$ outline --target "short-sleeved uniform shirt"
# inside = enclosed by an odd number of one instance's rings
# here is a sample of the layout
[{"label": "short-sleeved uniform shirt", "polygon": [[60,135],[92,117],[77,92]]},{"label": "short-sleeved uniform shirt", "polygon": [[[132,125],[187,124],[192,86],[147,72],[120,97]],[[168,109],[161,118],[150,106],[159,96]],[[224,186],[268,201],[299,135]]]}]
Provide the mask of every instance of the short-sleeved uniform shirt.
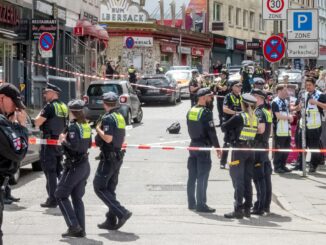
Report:
[{"label": "short-sleeved uniform shirt", "polygon": [[[230,109],[235,111],[240,112],[242,111],[241,106],[241,95],[237,96],[232,93],[230,93],[226,95],[224,99],[223,105],[228,107]],[[224,120],[226,120],[230,119],[233,115],[229,115],[224,113]]]}]

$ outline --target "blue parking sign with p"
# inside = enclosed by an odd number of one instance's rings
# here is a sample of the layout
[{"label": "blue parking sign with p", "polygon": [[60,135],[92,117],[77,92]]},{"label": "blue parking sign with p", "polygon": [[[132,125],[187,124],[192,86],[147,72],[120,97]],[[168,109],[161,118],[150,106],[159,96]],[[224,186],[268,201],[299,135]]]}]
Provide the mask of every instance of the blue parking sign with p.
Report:
[{"label": "blue parking sign with p", "polygon": [[293,27],[294,31],[312,31],[312,21],[313,23],[312,17],[312,13],[310,12],[294,12],[293,15]]}]

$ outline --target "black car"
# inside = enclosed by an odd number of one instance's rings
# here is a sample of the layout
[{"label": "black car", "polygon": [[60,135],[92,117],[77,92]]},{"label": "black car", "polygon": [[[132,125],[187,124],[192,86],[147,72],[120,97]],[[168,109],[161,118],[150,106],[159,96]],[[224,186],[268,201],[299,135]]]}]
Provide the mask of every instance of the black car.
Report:
[{"label": "black car", "polygon": [[[139,85],[137,89],[139,90],[138,96],[141,102],[146,102],[144,103],[153,102],[165,102],[170,103],[174,105],[181,101],[181,96],[180,89],[178,86],[176,81],[164,75],[156,75],[152,76],[145,76],[136,82]],[[148,85],[150,87],[144,87]]]}]

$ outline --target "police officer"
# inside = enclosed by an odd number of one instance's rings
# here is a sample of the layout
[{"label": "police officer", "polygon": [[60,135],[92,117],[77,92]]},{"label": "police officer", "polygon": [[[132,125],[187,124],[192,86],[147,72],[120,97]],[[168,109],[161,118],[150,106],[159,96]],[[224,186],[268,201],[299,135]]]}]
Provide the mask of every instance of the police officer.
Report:
[{"label": "police officer", "polygon": [[[320,149],[321,144],[320,141],[320,136],[322,132],[322,118],[323,109],[326,110],[326,95],[321,93],[320,91],[316,90],[316,82],[314,78],[308,77],[305,81],[305,85],[306,91],[300,95],[304,96],[306,116],[306,144],[308,148],[313,149]],[[312,173],[316,171],[318,165],[323,164],[324,159],[321,153],[316,153],[311,153],[311,158],[309,172]],[[299,139],[302,139],[302,128],[303,124],[301,118],[300,122]],[[297,102],[297,110],[301,110],[301,97]],[[302,171],[302,162],[300,162],[298,168]]]},{"label": "police officer", "polygon": [[133,64],[132,63],[128,69],[129,81],[131,83],[136,83],[137,80],[136,71],[137,73],[136,69],[135,69]]},{"label": "police officer", "polygon": [[265,79],[265,72],[263,68],[257,63],[255,65],[254,71],[252,77],[253,78],[259,77]]},{"label": "police officer", "polygon": [[218,95],[217,100],[217,106],[219,117],[219,126],[222,124],[223,120],[223,111],[224,95],[225,97],[228,93],[228,73],[226,69],[223,69],[221,73],[219,82],[217,83],[215,91],[217,94]]},{"label": "police officer", "polygon": [[[275,148],[278,149],[289,149],[291,141],[291,130],[290,125],[293,121],[293,117],[290,113],[289,104],[287,100],[288,96],[287,85],[278,84],[276,88],[277,97],[273,100],[272,104],[273,122],[273,132]],[[292,171],[286,167],[286,163],[288,156],[288,152],[275,152],[273,161],[274,169],[274,173],[284,173]]]},{"label": "police officer", "polygon": [[[234,205],[234,211],[231,212],[224,215],[225,218],[233,218],[242,219],[244,216],[250,218],[250,211],[252,204],[252,187],[251,183],[253,174],[254,152],[250,151],[232,151],[232,160],[229,164],[230,168],[230,174],[235,191],[234,196],[235,200]],[[238,113],[222,124],[222,129],[226,131],[232,130],[236,132],[235,140],[231,142],[232,147],[239,148],[252,148],[258,129],[258,120],[254,113],[255,105],[257,101],[256,98],[249,94],[243,94],[241,104],[243,108],[243,112]],[[243,203],[243,198],[246,201]]]},{"label": "police officer", "polygon": [[[228,120],[234,115],[238,112],[242,111],[241,104],[241,93],[242,85],[240,81],[234,81],[231,85],[231,92],[225,96],[224,101],[223,109],[224,117],[224,121]],[[224,133],[224,143],[223,148],[227,148],[230,147],[230,144],[232,140],[234,140],[235,133],[232,131],[223,131]],[[222,156],[220,164],[220,168],[224,170],[227,162],[228,155],[228,151],[224,150]]]},{"label": "police officer", "polygon": [[[257,196],[257,200],[254,204],[251,214],[261,215],[265,212],[269,213],[272,194],[272,188],[271,179],[272,169],[270,159],[269,161],[268,151],[256,151],[255,156],[253,178],[256,189]],[[265,101],[267,97],[266,93],[259,89],[255,89],[250,93],[257,99],[255,114],[259,122],[259,126],[261,130],[256,136],[254,146],[256,148],[269,149],[269,139],[271,132],[272,116],[270,111],[268,111],[265,105]]]},{"label": "police officer", "polygon": [[189,84],[189,90],[191,103],[191,107],[193,107],[197,102],[197,95],[196,97],[197,92],[200,88],[200,85],[197,79],[198,73],[196,70],[193,70],[192,73],[192,78]]},{"label": "police officer", "polygon": [[[60,88],[52,84],[48,83],[45,89],[43,94],[45,99],[47,103],[41,112],[37,116],[34,121],[35,126],[39,126],[43,133],[43,139],[51,139],[58,140],[60,135],[64,130],[67,124],[68,110],[67,106],[63,102],[59,100],[59,96],[61,92]],[[58,205],[54,194],[57,187],[57,178],[59,178],[62,168],[61,164],[62,156],[61,147],[57,146],[49,145],[42,145],[41,150],[40,157],[43,171],[44,171],[46,179],[46,189],[48,194],[48,198],[45,202],[41,204],[41,207],[48,208],[54,208]]]},{"label": "police officer", "polygon": [[158,63],[156,66],[156,74],[163,74],[164,72],[163,66],[162,68],[161,65]]},{"label": "police officer", "polygon": [[[191,140],[190,147],[212,147],[219,148],[219,144],[213,120],[213,116],[212,111],[207,107],[210,105],[213,95],[209,88],[202,88],[197,91],[198,101],[197,105],[191,108],[187,115],[187,122],[188,130]],[[214,213],[215,209],[209,207],[206,203],[207,199],[206,194],[209,175],[211,167],[211,157],[209,151],[190,151],[190,155],[188,159],[188,181],[187,185],[188,207],[191,210],[195,210],[198,212]],[[222,153],[218,149],[217,154],[219,158]],[[195,186],[197,181],[197,187]],[[196,193],[196,199],[195,196],[195,191]]]},{"label": "police officer", "polygon": [[266,82],[265,81],[263,78],[257,77],[253,79],[253,89],[258,89],[263,90]]},{"label": "police officer", "polygon": [[2,188],[0,195],[0,245],[2,245],[2,232],[1,228],[3,220],[3,210],[4,206],[3,199],[3,189],[8,183],[9,177],[17,171],[19,167],[19,163],[26,155],[28,148],[28,133],[25,126],[27,117],[24,104],[22,103],[19,90],[14,85],[7,83],[0,85],[0,184]]},{"label": "police officer", "polygon": [[[83,110],[85,103],[80,100],[73,100],[68,103],[70,122],[66,132],[60,135],[59,142],[62,143],[65,157],[64,166],[64,170],[62,174],[55,193],[56,198],[62,213],[68,226],[68,229],[66,233],[62,234],[62,237],[83,237],[86,235],[85,230],[85,210],[82,198],[84,196],[85,192],[86,181],[90,172],[90,167],[88,157],[88,150],[91,146],[91,128],[87,122]],[[69,199],[71,195],[72,205]]]},{"label": "police officer", "polygon": [[248,66],[249,65],[245,65],[241,70],[241,72],[242,78],[243,88],[242,92],[245,93],[249,93],[251,90],[251,86],[250,81],[251,75],[250,70]]},{"label": "police officer", "polygon": [[96,144],[100,147],[101,153],[101,157],[99,165],[97,169],[93,183],[95,192],[100,199],[104,202],[109,209],[109,211],[106,215],[106,221],[98,226],[101,229],[116,230],[123,226],[127,220],[131,217],[132,213],[122,206],[116,198],[115,190],[118,183],[119,172],[123,161],[125,151],[122,148],[125,136],[125,127],[126,125],[124,117],[120,114],[117,107],[118,95],[113,92],[108,92],[103,95],[103,103],[105,111],[106,112],[99,123],[96,127]]}]

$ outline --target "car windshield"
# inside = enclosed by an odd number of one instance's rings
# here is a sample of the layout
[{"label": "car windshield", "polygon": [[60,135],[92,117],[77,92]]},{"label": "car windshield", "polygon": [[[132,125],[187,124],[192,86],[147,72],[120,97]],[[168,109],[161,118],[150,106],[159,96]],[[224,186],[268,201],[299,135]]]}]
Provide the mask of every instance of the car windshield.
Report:
[{"label": "car windshield", "polygon": [[191,73],[189,72],[174,72],[172,73],[167,74],[171,76],[176,80],[190,80],[191,78]]},{"label": "car windshield", "polygon": [[300,79],[301,75],[301,73],[299,72],[284,72],[280,74],[279,77],[280,80],[283,80],[283,76],[287,76],[285,75],[289,76],[289,80],[295,80]]},{"label": "car windshield", "polygon": [[122,93],[122,89],[120,85],[118,84],[92,84],[94,85],[90,85],[87,91],[87,95],[90,96],[101,96],[105,93],[109,92],[113,92],[119,95],[123,94]]},{"label": "car windshield", "polygon": [[167,80],[163,78],[162,79],[156,78],[152,78],[150,79],[143,79],[138,82],[138,84],[144,85],[157,86],[169,86],[169,84],[168,80]]}]

